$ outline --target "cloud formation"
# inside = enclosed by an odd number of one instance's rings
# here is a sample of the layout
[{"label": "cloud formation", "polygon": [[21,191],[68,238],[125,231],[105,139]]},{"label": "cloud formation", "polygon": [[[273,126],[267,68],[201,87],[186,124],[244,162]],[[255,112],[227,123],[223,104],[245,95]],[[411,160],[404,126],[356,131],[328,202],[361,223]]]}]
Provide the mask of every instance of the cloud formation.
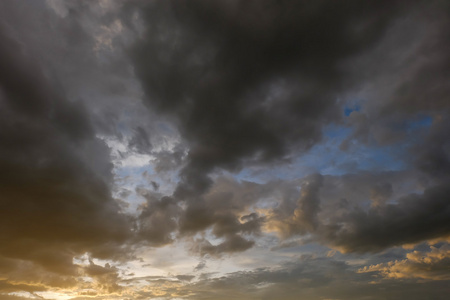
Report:
[{"label": "cloud formation", "polygon": [[450,173],[449,4],[444,1],[313,1],[268,0],[70,1],[37,0],[30,3],[2,1],[0,9],[0,299],[44,298],[97,299],[274,299],[383,299],[444,299],[448,281],[448,238],[450,234]]},{"label": "cloud formation", "polygon": [[206,191],[212,182],[207,176],[216,168],[239,170],[244,162],[267,162],[289,158],[293,148],[306,150],[320,140],[322,126],[339,118],[336,100],[347,80],[340,68],[346,59],[363,51],[378,40],[395,14],[396,2],[372,3],[363,8],[356,2],[349,2],[343,5],[327,1],[314,4],[307,2],[285,2],[267,1],[263,3],[238,1],[231,3],[220,1],[212,3],[204,1],[192,1],[188,3],[173,1],[158,1],[144,8],[143,15],[146,25],[145,37],[135,48],[133,58],[137,73],[147,94],[150,106],[174,118],[190,147],[187,164],[181,171],[181,181],[175,194],[182,198],[198,195]]},{"label": "cloud formation", "polygon": [[[1,118],[0,141],[1,145],[0,158],[1,197],[0,222],[2,241],[0,248],[0,260],[6,264],[1,274],[22,274],[23,285],[32,284],[24,290],[44,290],[50,287],[63,287],[75,283],[72,277],[58,277],[62,275],[76,275],[77,268],[72,261],[72,257],[89,252],[94,256],[106,258],[124,256],[122,249],[130,235],[130,223],[111,196],[109,185],[112,178],[108,147],[96,137],[83,103],[69,101],[62,90],[45,74],[45,70],[34,61],[33,53],[14,38],[11,28],[2,23],[0,30],[1,45],[0,50]],[[25,280],[24,269],[28,275],[31,281]],[[32,282],[37,284],[35,289]]]},{"label": "cloud formation", "polygon": [[[321,140],[324,125],[343,122],[337,99],[366,83],[355,76],[351,63],[366,64],[364,57],[372,52],[371,46],[390,47],[391,36],[396,34],[398,19],[414,13],[421,5],[409,7],[397,2],[371,3],[363,8],[356,1],[341,5],[328,1],[312,4],[305,2],[283,2],[267,1],[260,3],[236,1],[232,3],[195,1],[184,3],[176,1],[156,2],[141,7],[145,28],[143,36],[137,43],[131,55],[138,76],[146,93],[149,107],[166,115],[177,125],[189,148],[185,163],[179,174],[180,179],[173,196],[179,200],[187,201],[187,206],[181,218],[181,232],[203,230],[213,225],[214,212],[208,210],[204,195],[213,185],[212,172],[222,169],[237,172],[247,165],[287,161],[293,156],[309,149]],[[356,128],[352,138],[362,138],[365,142],[372,129],[362,130],[369,119],[364,111],[351,113],[350,120],[358,120],[355,115],[361,114],[360,123],[350,123]],[[374,107],[374,119],[380,113],[398,115],[394,109],[388,109],[389,102],[383,107]],[[298,213],[309,209],[318,210],[317,200],[300,204],[313,207],[299,208]],[[315,220],[305,220],[315,214],[307,211],[301,219],[315,227]],[[375,196],[374,203],[382,202],[382,196]]]},{"label": "cloud formation", "polygon": [[[422,194],[408,194],[401,196],[390,203],[378,203],[374,206],[374,197],[378,197],[392,194],[392,185],[386,185],[385,180],[390,176],[392,180],[398,180],[400,174],[376,174],[367,176],[357,175],[339,177],[327,176],[323,178],[318,176],[304,178],[300,192],[290,197],[281,198],[281,205],[272,210],[268,210],[268,229],[278,232],[281,237],[288,238],[293,236],[310,235],[307,241],[318,241],[345,252],[377,252],[393,246],[399,246],[447,236],[450,232],[449,221],[449,204],[446,196],[449,192],[447,184],[432,186],[424,190]],[[405,183],[393,181],[396,187]],[[360,197],[366,197],[364,203]],[[339,198],[343,195],[350,198]],[[358,202],[354,203],[355,195]],[[357,187],[357,191],[351,190]]]},{"label": "cloud formation", "polygon": [[400,279],[417,278],[427,280],[449,280],[450,276],[448,272],[450,259],[450,250],[447,244],[438,248],[431,246],[431,251],[427,252],[415,251],[411,252],[406,255],[406,259],[398,261],[392,261],[388,263],[377,264],[362,268],[358,272],[362,273],[379,272],[382,277],[387,278]]}]

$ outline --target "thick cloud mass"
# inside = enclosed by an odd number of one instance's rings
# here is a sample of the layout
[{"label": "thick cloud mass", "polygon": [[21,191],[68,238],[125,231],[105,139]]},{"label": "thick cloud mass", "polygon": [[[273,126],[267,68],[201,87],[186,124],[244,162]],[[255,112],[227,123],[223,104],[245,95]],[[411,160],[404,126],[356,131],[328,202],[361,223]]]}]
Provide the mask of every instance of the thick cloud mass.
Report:
[{"label": "thick cloud mass", "polygon": [[[342,144],[341,149],[349,151],[350,143],[362,142],[371,145],[384,145],[412,140],[410,125],[418,118],[416,114],[432,115],[434,119],[430,134],[420,133],[428,147],[415,146],[410,148],[411,158],[406,162],[432,176],[447,176],[448,149],[445,145],[447,138],[441,126],[447,126],[446,74],[443,70],[425,75],[425,70],[440,68],[448,59],[445,49],[448,24],[445,13],[437,2],[427,6],[418,1],[411,5],[394,2],[370,2],[362,6],[357,2],[336,3],[331,1],[321,1],[313,4],[308,1],[230,1],[157,2],[144,6],[142,14],[146,28],[143,39],[138,42],[132,53],[132,59],[147,96],[148,106],[169,116],[176,124],[190,147],[186,162],[180,173],[180,181],[174,194],[175,199],[189,200],[180,221],[181,232],[196,232],[211,226],[215,228],[222,222],[203,196],[213,184],[210,174],[220,169],[235,171],[249,165],[285,161],[318,143],[326,125],[338,123],[351,125],[354,130]],[[427,216],[416,215],[415,209],[405,211],[400,207],[408,207],[418,197],[412,196],[398,204],[383,206],[393,192],[390,183],[386,182],[371,189],[372,210],[348,213],[343,218],[344,228],[336,224],[319,227],[318,216],[320,199],[318,187],[303,186],[300,198],[291,217],[276,211],[283,234],[315,232],[350,251],[368,251],[433,237],[447,232],[448,218],[444,216],[434,223],[416,230],[410,228],[422,218],[434,218],[436,211],[427,208],[429,202],[437,201],[445,206],[441,190],[445,184],[431,190],[422,197],[430,200],[417,202]],[[372,100],[363,110],[355,109],[346,119],[340,111],[339,99],[366,87],[375,90],[372,95],[362,95]],[[397,223],[404,225],[405,236],[387,236]],[[387,87],[380,84],[391,78],[390,71],[407,77],[397,78]],[[433,59],[412,61],[413,57],[424,55],[425,51],[433,52]],[[385,53],[392,66],[381,62],[380,53]],[[399,41],[399,37],[412,49],[409,53]],[[221,237],[220,231],[212,230],[217,237]],[[396,53],[400,48],[405,58]],[[433,37],[426,35],[435,29]],[[422,9],[428,14],[419,14]],[[414,29],[404,29],[409,25]]]},{"label": "thick cloud mass", "polygon": [[319,230],[319,234],[336,246],[344,251],[356,251],[360,252],[373,251],[379,251],[392,246],[397,246],[410,243],[417,243],[421,241],[450,235],[450,204],[448,200],[448,196],[450,189],[445,185],[427,189],[422,196],[414,195],[409,195],[399,200],[397,204],[389,204],[381,208],[376,209],[372,209],[366,212],[360,210],[352,211],[345,213],[340,220],[333,220],[337,223],[325,225],[323,229]]},{"label": "thick cloud mass", "polygon": [[346,59],[363,51],[380,39],[395,12],[395,2],[371,2],[362,7],[357,1],[347,2],[343,5],[328,0],[312,4],[308,1],[289,1],[285,2],[267,1],[218,1],[214,2],[200,1],[160,1],[147,6],[143,14],[146,23],[145,39],[137,45],[133,54],[136,70],[148,95],[150,105],[174,118],[190,146],[187,166],[181,172],[182,181],[177,190],[177,196],[186,197],[204,192],[211,182],[206,176],[217,167],[238,170],[245,161],[266,162],[288,158],[294,148],[307,149],[321,139],[322,126],[332,121],[336,121],[340,115],[336,102],[348,80],[341,70]]},{"label": "thick cloud mass", "polygon": [[168,0],[140,1],[37,0],[26,2],[7,0],[0,2],[0,297],[4,299],[206,299],[432,299],[448,299],[450,218],[450,4],[446,1],[414,1]]},{"label": "thick cloud mass", "polygon": [[[88,252],[97,257],[112,257],[121,255],[121,249],[130,232],[129,222],[120,212],[110,193],[111,168],[108,149],[101,140],[96,139],[83,104],[68,101],[62,91],[58,90],[34,61],[31,53],[12,37],[5,26],[0,30],[0,108],[0,226],[1,238],[0,249],[1,273],[30,272],[28,276],[37,282],[41,281],[44,291],[46,285],[60,287],[74,284],[73,280],[60,280],[50,273],[48,279],[40,279],[44,271],[32,273],[31,269],[42,269],[64,275],[75,275],[77,271],[72,262],[73,257]],[[16,281],[20,282],[23,278],[19,275]]]},{"label": "thick cloud mass", "polygon": [[[180,179],[174,194],[175,199],[188,200],[187,207],[180,220],[181,232],[198,231],[221,223],[203,196],[212,185],[211,173],[220,169],[235,171],[252,164],[286,161],[301,152],[309,149],[321,140],[324,125],[343,122],[338,99],[352,90],[358,90],[364,83],[352,68],[355,63],[368,68],[364,58],[375,46],[387,44],[398,19],[417,9],[394,2],[370,2],[362,7],[357,1],[343,4],[326,1],[314,3],[303,1],[271,1],[257,2],[247,1],[217,2],[195,1],[186,2],[172,1],[158,1],[144,6],[142,14],[146,26],[143,38],[133,49],[132,57],[136,70],[148,99],[148,105],[172,119],[189,145],[189,152],[184,166],[179,173]],[[366,123],[382,114],[398,115],[404,100],[389,94],[392,101],[375,110],[375,116],[354,112],[349,120],[359,120],[352,138],[367,142],[371,127]],[[318,196],[310,196],[312,201],[300,201],[297,210],[290,226],[317,227]],[[383,190],[374,190],[374,206],[383,202]],[[403,89],[403,82],[398,84],[396,93]],[[382,120],[379,126],[385,126]]]}]

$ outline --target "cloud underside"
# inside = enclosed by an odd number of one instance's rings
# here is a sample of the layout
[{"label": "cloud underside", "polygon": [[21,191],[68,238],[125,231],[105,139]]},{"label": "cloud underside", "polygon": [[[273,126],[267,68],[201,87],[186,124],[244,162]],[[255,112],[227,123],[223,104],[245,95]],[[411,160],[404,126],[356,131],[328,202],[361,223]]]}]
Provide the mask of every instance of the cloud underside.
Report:
[{"label": "cloud underside", "polygon": [[126,258],[126,240],[131,236],[130,223],[127,217],[121,213],[117,204],[112,198],[108,183],[111,178],[109,151],[105,144],[96,138],[86,108],[80,103],[69,102],[62,91],[43,72],[26,50],[4,27],[0,30],[1,45],[0,56],[0,82],[1,86],[0,99],[0,141],[1,145],[0,160],[0,208],[1,241],[0,246],[0,277],[3,281],[1,290],[8,291],[20,290],[31,291],[45,290],[49,287],[67,287],[76,284],[77,267],[73,263],[73,257],[87,253],[103,258]]},{"label": "cloud underside", "polygon": [[383,263],[369,266],[359,270],[360,273],[379,272],[383,278],[417,278],[425,280],[449,280],[450,278],[448,272],[450,260],[449,257],[449,247],[446,245],[439,248],[431,247],[431,251],[425,253],[418,251],[414,251],[406,255],[406,259],[398,261],[392,261],[388,263]]},{"label": "cloud underside", "polygon": [[[434,121],[428,135],[422,136],[428,147],[410,146],[407,162],[411,168],[428,173],[436,183],[422,196],[406,196],[392,205],[383,206],[390,183],[384,182],[385,187],[373,187],[373,210],[346,212],[344,218],[318,224],[317,215],[320,209],[319,187],[304,187],[293,216],[280,215],[278,228],[284,235],[312,233],[346,251],[375,251],[414,240],[422,240],[448,233],[448,210],[445,199],[448,169],[447,118],[442,112],[447,110],[446,98],[448,86],[444,69],[449,63],[448,56],[444,51],[448,26],[446,16],[435,10],[440,6],[406,5],[395,2],[371,4],[363,7],[358,2],[349,2],[344,5],[327,1],[318,3],[266,1],[262,3],[192,1],[188,3],[173,1],[168,3],[158,2],[143,7],[142,15],[146,25],[144,36],[135,46],[131,56],[147,97],[148,106],[173,119],[190,148],[179,174],[180,180],[172,197],[176,201],[185,201],[187,207],[180,215],[179,231],[182,235],[212,227],[218,238],[216,228],[225,222],[222,215],[228,213],[213,207],[214,201],[206,196],[214,187],[213,173],[219,170],[239,171],[248,166],[272,163],[280,164],[309,149],[324,138],[322,134],[325,125],[338,123],[352,125],[355,130],[340,147],[348,151],[350,141],[372,144],[387,145],[412,139],[405,125],[419,113],[433,116]],[[342,117],[337,99],[352,93],[356,95],[363,89],[369,89],[371,93],[365,97],[375,98],[366,111],[353,111],[348,118]],[[440,28],[431,26],[436,33],[433,38],[426,36],[429,29],[415,25],[413,29],[406,29],[413,23],[407,18],[416,18],[416,23],[430,24],[426,16],[418,12],[422,8],[437,18]],[[225,241],[228,246],[242,231],[236,223],[239,216],[227,215],[228,227],[233,235]],[[434,61],[407,60],[431,52]],[[383,49],[392,66],[379,61]],[[430,223],[423,219],[433,219],[443,208],[443,214]],[[403,77],[392,78],[390,71]],[[236,249],[247,249],[240,242]],[[393,79],[391,83],[384,87],[384,81]],[[405,58],[396,54],[403,49]],[[412,38],[414,30],[422,34]],[[397,39],[406,35],[405,42]],[[421,220],[428,225],[419,227]]]},{"label": "cloud underside", "polygon": [[[423,290],[433,291],[431,297],[439,299],[448,277],[450,222],[450,104],[449,5],[442,1],[379,1],[362,4],[358,1],[204,1],[59,2],[49,0],[27,5],[8,1],[0,4],[0,240],[0,297],[19,300],[23,292],[36,297],[47,291],[70,291],[72,299],[173,297],[197,299],[269,299],[282,292],[284,299],[297,299],[299,294],[312,299],[357,299],[373,290],[373,300],[384,297],[420,299]],[[292,251],[309,244],[339,250],[342,259],[303,256],[290,265],[230,273],[222,277],[207,277],[207,261],[258,251]],[[190,273],[135,280],[119,265],[138,260],[137,252],[177,244],[186,255],[202,260]],[[344,258],[372,257],[369,263],[355,267]],[[402,253],[395,257],[382,257],[393,249]],[[372,166],[364,160],[369,154],[375,157]],[[388,157],[402,167],[389,166]],[[302,168],[307,162],[315,167]]]}]

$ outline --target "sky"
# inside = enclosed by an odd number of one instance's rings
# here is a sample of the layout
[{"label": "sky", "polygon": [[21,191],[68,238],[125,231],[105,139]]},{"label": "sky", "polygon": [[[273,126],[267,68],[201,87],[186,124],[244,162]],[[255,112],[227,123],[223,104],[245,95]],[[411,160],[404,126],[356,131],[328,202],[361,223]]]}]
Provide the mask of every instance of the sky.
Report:
[{"label": "sky", "polygon": [[4,0],[0,2],[0,299],[107,300],[167,299],[180,300],[262,299],[299,300],[446,300],[450,292],[450,2],[442,0],[382,1],[198,0]]}]

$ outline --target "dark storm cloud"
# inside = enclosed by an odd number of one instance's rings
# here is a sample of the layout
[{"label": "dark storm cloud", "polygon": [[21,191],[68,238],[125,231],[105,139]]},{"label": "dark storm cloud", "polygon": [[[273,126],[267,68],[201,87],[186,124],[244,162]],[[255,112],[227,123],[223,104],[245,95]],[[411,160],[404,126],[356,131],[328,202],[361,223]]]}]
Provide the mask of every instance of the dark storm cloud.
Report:
[{"label": "dark storm cloud", "polygon": [[[146,28],[142,39],[138,41],[131,53],[137,75],[141,81],[150,108],[162,113],[176,124],[189,149],[185,162],[178,174],[180,179],[173,196],[176,200],[188,200],[179,220],[179,230],[182,235],[191,234],[211,228],[214,236],[226,239],[221,245],[227,249],[242,237],[242,224],[235,214],[222,213],[203,196],[215,184],[210,174],[221,169],[236,171],[251,164],[288,162],[291,157],[309,149],[322,139],[322,130],[326,124],[344,122],[338,98],[366,84],[367,79],[354,69],[355,65],[365,66],[364,56],[386,40],[399,17],[407,15],[419,2],[409,5],[391,1],[371,1],[361,5],[359,1],[340,3],[332,1],[272,1],[157,1],[141,6],[140,12]],[[318,187],[303,188],[305,195],[294,208],[296,213],[283,232],[310,232],[318,229],[319,198],[317,193]],[[371,132],[368,123],[371,119],[362,113],[352,138],[360,137]],[[160,158],[171,161],[177,158],[168,153]],[[384,105],[377,113],[387,112]],[[212,253],[221,247],[206,252]],[[222,234],[225,229],[231,233]],[[261,227],[262,219],[256,227]]]},{"label": "dark storm cloud", "polygon": [[34,280],[50,286],[61,286],[61,281],[50,279],[58,275],[77,275],[77,268],[72,261],[73,257],[88,252],[95,257],[112,258],[123,255],[122,246],[130,234],[128,221],[110,195],[109,186],[112,178],[108,147],[95,137],[86,109],[81,103],[68,101],[61,87],[48,74],[46,69],[40,67],[34,53],[14,37],[10,26],[2,23],[0,27],[0,172],[0,230],[1,234],[0,259],[11,260],[13,270],[0,270],[2,275],[15,273],[14,266],[29,270],[43,268],[42,275],[48,279]]},{"label": "dark storm cloud", "polygon": [[[417,188],[421,189],[419,180],[415,183],[402,172],[392,172],[377,174],[365,173],[339,176],[307,177],[302,180],[300,191],[290,196],[286,192],[277,208],[268,211],[267,224],[268,229],[277,231],[283,238],[308,235],[305,241],[317,241],[345,252],[377,252],[395,246],[417,243],[431,239],[444,238],[450,235],[450,204],[447,198],[450,191],[448,183],[436,185],[432,183],[422,191],[415,193],[411,193],[411,189]],[[280,188],[285,189],[290,189],[289,185]]]},{"label": "dark storm cloud", "polygon": [[[450,92],[450,75],[448,71],[450,64],[450,57],[448,50],[450,46],[450,26],[449,3],[445,1],[410,1],[408,12],[398,18],[380,41],[378,45],[355,59],[348,66],[348,71],[360,79],[360,85],[353,90],[348,92],[354,97],[362,99],[360,110],[352,112],[348,119],[349,124],[354,127],[353,134],[343,145],[344,150],[350,140],[355,139],[363,143],[387,145],[403,142],[417,142],[417,131],[412,132],[411,128],[413,124],[421,119],[428,117],[435,121],[442,118],[447,119],[445,126],[449,127],[448,118],[450,105],[448,99]],[[434,142],[428,139],[426,149],[434,149]],[[441,136],[433,141],[439,143],[446,137]],[[427,135],[426,131],[420,134]]]},{"label": "dark storm cloud", "polygon": [[377,206],[383,206],[392,194],[393,193],[392,186],[390,183],[386,183],[376,185],[372,188],[370,197],[372,202],[372,206],[376,207]]},{"label": "dark storm cloud", "polygon": [[138,218],[139,230],[139,235],[142,240],[147,241],[153,246],[161,246],[173,242],[173,239],[171,235],[177,228],[177,219],[180,212],[180,208],[172,197],[162,197],[158,194],[153,194],[152,192],[144,190],[138,190],[139,194],[145,198],[146,202],[142,208],[142,211]]},{"label": "dark storm cloud", "polygon": [[363,51],[377,42],[395,15],[397,6],[395,1],[371,2],[362,5],[357,1],[342,3],[331,1],[312,2],[308,1],[189,1],[158,1],[146,6],[141,13],[146,23],[145,39],[137,44],[132,55],[137,73],[147,94],[149,105],[173,118],[190,147],[187,164],[180,173],[181,181],[175,195],[182,198],[198,195],[206,191],[212,183],[208,176],[216,167],[237,171],[246,161],[266,162],[288,158],[293,149],[307,149],[321,139],[322,125],[338,119],[340,113],[337,108],[336,100],[347,81],[340,68],[346,59]]},{"label": "dark storm cloud", "polygon": [[[404,31],[405,39],[409,44],[416,43],[416,49],[410,53],[405,52],[405,55],[409,60],[413,54],[417,59],[413,61],[406,60],[401,62],[398,68],[406,77],[397,80],[394,93],[387,100],[388,102],[382,112],[420,113],[437,112],[443,108],[447,113],[449,108],[448,97],[450,93],[449,77],[450,57],[447,50],[450,46],[450,22],[449,3],[441,1],[420,2],[414,9],[410,18],[405,25],[410,25],[414,22],[419,25],[413,26],[414,30]],[[422,35],[416,40],[411,36],[418,33]],[[393,44],[397,47],[401,49],[400,44]],[[385,72],[390,70],[385,68]]]},{"label": "dark storm cloud", "polygon": [[256,213],[249,213],[250,207],[258,201],[266,192],[268,188],[249,182],[238,182],[231,178],[222,178],[217,179],[209,192],[192,203],[183,211],[174,198],[166,196],[162,197],[161,194],[142,189],[137,190],[139,194],[145,198],[146,202],[137,220],[139,228],[138,237],[154,246],[160,246],[173,242],[175,237],[193,237],[197,232],[212,228],[211,232],[215,237],[223,240],[219,245],[214,246],[205,239],[195,239],[190,248],[195,252],[203,255],[210,254],[218,257],[222,253],[229,253],[242,251],[251,247],[255,243],[241,235],[249,235],[258,236],[261,232],[261,228],[264,222],[264,218]]},{"label": "dark storm cloud", "polygon": [[[272,226],[277,227],[282,236],[287,237],[297,234],[304,234],[315,231],[319,225],[318,214],[320,211],[320,202],[319,191],[322,185],[323,178],[319,173],[305,178],[300,186],[300,193],[297,200],[294,202],[289,194],[289,189],[284,193],[285,197],[279,206],[273,209],[270,213]],[[295,195],[291,196],[297,197],[298,192],[294,191]]]},{"label": "dark storm cloud", "polygon": [[[96,259],[128,260],[140,246],[161,247],[180,240],[202,258],[192,272],[204,270],[209,259],[244,251],[258,244],[255,254],[269,255],[268,265],[274,261],[264,247],[275,242],[269,232],[278,232],[283,246],[314,241],[352,254],[340,258],[450,236],[450,191],[449,44],[448,4],[444,1],[356,1],[222,0],[162,1],[57,1],[21,3],[10,1],[0,2],[0,236],[0,298],[13,291],[33,292],[80,288],[79,298],[170,297],[204,299],[274,299],[278,298],[345,299],[441,299],[449,282],[416,284],[414,278],[448,280],[441,268],[448,267],[448,245],[426,252],[416,252],[385,264],[373,259],[367,269],[356,274],[357,268],[343,261],[303,256],[280,267],[233,273],[215,279],[213,274],[185,274],[170,278],[147,278],[150,285],[138,289],[144,278],[129,279],[131,286],[121,276],[135,276],[109,264],[100,265]],[[348,126],[352,131],[340,149],[355,154],[361,146],[401,146],[406,170],[376,173],[371,170],[338,176],[314,174],[299,179],[273,180],[260,184],[228,177],[224,170],[234,172],[249,167],[284,166],[329,137],[322,132],[329,126]],[[136,172],[149,186],[134,189],[128,185],[135,174],[114,183],[114,177],[130,171],[119,163],[136,154],[145,154],[152,163]],[[132,200],[135,195],[145,200],[136,217],[125,216],[111,194]],[[369,284],[376,275],[391,278],[414,271],[420,276],[406,277],[412,282]],[[172,196],[165,194],[177,171],[179,182]],[[110,151],[117,152],[116,172],[112,172]],[[142,96],[134,71],[146,95],[147,110],[140,101]],[[344,107],[355,102],[358,108],[345,117]],[[87,256],[88,265],[73,263]],[[127,49],[134,37],[139,37],[133,47]],[[285,178],[275,171],[267,176]],[[167,268],[167,261],[152,266]],[[80,276],[89,276],[93,282],[86,282]],[[273,251],[289,251],[275,246]],[[104,142],[113,142],[110,150]]]},{"label": "dark storm cloud", "polygon": [[249,235],[258,236],[261,232],[261,228],[264,222],[264,217],[254,212],[250,212],[252,206],[261,198],[265,196],[268,188],[251,182],[239,182],[231,178],[219,177],[215,182],[208,193],[190,202],[188,206],[180,218],[179,229],[181,236],[193,236],[196,232],[212,228],[211,232],[215,237],[224,240],[218,245],[214,246],[205,239],[200,239],[195,241],[191,249],[204,255],[207,254],[218,256],[222,253],[240,252],[249,249],[255,242],[247,239],[241,235]]},{"label": "dark storm cloud", "polygon": [[443,237],[450,235],[450,205],[448,198],[450,191],[448,184],[427,188],[422,195],[412,194],[399,199],[397,204],[390,204],[365,211],[361,209],[351,210],[344,214],[341,219],[335,221],[336,223],[326,225],[317,232],[320,239],[347,252],[367,252],[380,251],[389,247],[412,243],[417,243],[425,240]]},{"label": "dark storm cloud", "polygon": [[447,110],[442,109],[434,121],[423,143],[416,145],[412,150],[413,163],[421,170],[429,174],[435,181],[447,184],[450,182],[450,131],[448,130],[450,127],[450,100],[448,105]]},{"label": "dark storm cloud", "polygon": [[[416,243],[449,235],[449,207],[445,195],[449,192],[445,185],[435,185],[433,181],[425,180],[428,176],[420,172],[404,171],[375,173],[367,172],[337,176],[312,175],[295,181],[274,181],[262,184],[247,182],[239,182],[229,178],[218,178],[208,193],[193,205],[189,206],[180,220],[179,229],[182,235],[193,235],[197,232],[210,228],[213,235],[222,240],[214,246],[205,239],[197,239],[190,248],[202,254],[220,255],[220,251],[226,252],[241,251],[250,245],[251,240],[235,239],[242,234],[256,237],[263,231],[277,231],[283,239],[298,236],[307,236],[304,242],[315,241],[346,252],[377,252],[395,246]],[[244,242],[233,244],[232,240]],[[410,193],[416,189],[418,193]],[[261,213],[251,212],[255,210]]]}]

